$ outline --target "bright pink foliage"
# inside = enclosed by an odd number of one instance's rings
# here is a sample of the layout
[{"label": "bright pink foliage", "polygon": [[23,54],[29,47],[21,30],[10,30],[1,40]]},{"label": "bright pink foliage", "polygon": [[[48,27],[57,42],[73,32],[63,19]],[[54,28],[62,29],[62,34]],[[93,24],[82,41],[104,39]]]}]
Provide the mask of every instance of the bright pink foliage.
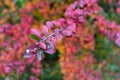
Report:
[{"label": "bright pink foliage", "polygon": [[[113,40],[115,38],[116,34],[118,31],[119,25],[118,25],[113,21],[111,22],[106,19],[105,18],[104,16],[100,15],[98,15],[98,12],[102,9],[98,6],[97,1],[98,0],[76,0],[78,1],[74,1],[74,3],[69,6],[66,10],[65,14],[65,18],[61,18],[55,21],[47,21],[45,26],[44,24],[42,27],[42,29],[44,36],[43,35],[40,39],[40,42],[38,42],[34,45],[39,46],[35,48],[40,48],[45,52],[49,54],[54,54],[55,52],[55,45],[57,44],[55,44],[57,40],[56,40],[57,38],[61,40],[63,35],[64,36],[70,37],[74,35],[75,35],[76,28],[78,24],[85,24],[86,18],[87,16],[96,15],[94,18],[95,21],[94,22],[95,24],[98,28],[100,32],[107,35]],[[116,41],[117,41],[116,43],[119,45],[118,43],[118,38]],[[36,52],[37,49],[34,49],[36,50],[32,52]],[[36,34],[36,32],[33,33]],[[35,35],[38,36],[38,35],[39,34]],[[39,44],[41,45],[38,45]]]},{"label": "bright pink foliage", "polygon": [[[35,29],[31,29],[31,26],[33,22],[32,17],[25,14],[26,11],[25,10],[21,11],[22,15],[22,19],[20,23],[20,24],[17,25],[5,24],[0,27],[0,33],[7,39],[0,45],[5,48],[4,51],[1,52],[0,63],[0,73],[4,73],[7,74],[11,72],[12,70],[17,68],[16,73],[19,74],[25,70],[26,66],[25,65],[25,61],[27,65],[32,65],[31,71],[38,76],[40,76],[40,67],[41,69],[40,61],[43,60],[44,56],[44,52],[50,54],[54,54],[56,51],[56,46],[57,40],[62,40],[62,39],[64,36],[69,37],[75,37],[77,36],[76,31],[77,27],[80,27],[77,25],[81,25],[86,24],[88,16],[89,17],[91,17],[93,21],[93,24],[98,28],[99,32],[108,36],[109,36],[110,39],[113,40],[117,37],[117,38],[115,41],[115,42],[119,47],[120,45],[120,35],[119,31],[120,29],[120,25],[117,24],[113,21],[111,22],[107,20],[104,16],[98,14],[99,11],[102,11],[100,6],[98,5],[98,1],[96,0],[75,0],[73,4],[72,4],[66,9],[64,18],[59,18],[58,20],[54,21],[48,21],[41,27],[42,31],[43,32],[39,32],[39,30]],[[79,64],[79,65],[74,67],[75,74],[79,74],[78,73],[84,78],[87,75],[91,76],[91,79],[89,80],[100,80],[89,75],[90,71],[88,72],[87,73],[84,69],[80,72],[78,71],[78,67],[84,68],[83,67],[85,66],[78,66],[83,64],[82,63],[82,62],[75,60],[74,65]],[[28,45],[25,46],[26,49],[23,56],[25,58],[29,58],[24,61],[19,60],[21,57],[21,47],[23,47],[22,45],[28,43],[33,44],[30,47],[26,48]],[[28,37],[31,33],[35,35],[39,38],[41,40],[34,43]],[[88,42],[93,39],[93,35],[88,37],[91,39],[89,39],[87,38],[83,41]],[[69,65],[70,64],[74,64],[68,61],[66,61],[66,66],[68,69]],[[91,61],[87,63],[86,64],[93,63],[91,54],[89,58]],[[39,80],[32,76],[29,78],[32,80]],[[119,15],[120,13],[120,11],[118,7],[116,10],[116,11]],[[113,0],[109,0],[110,5],[112,1]],[[119,0],[118,5],[120,5],[120,1]],[[38,60],[37,62],[36,57],[37,55]],[[16,59],[16,56],[15,55],[19,55]],[[80,76],[76,76],[77,79]],[[82,30],[81,30],[78,32],[82,32]],[[78,35],[81,36],[85,36],[83,35]],[[100,76],[98,75],[97,75],[95,76]],[[10,39],[9,37],[10,35]]]}]

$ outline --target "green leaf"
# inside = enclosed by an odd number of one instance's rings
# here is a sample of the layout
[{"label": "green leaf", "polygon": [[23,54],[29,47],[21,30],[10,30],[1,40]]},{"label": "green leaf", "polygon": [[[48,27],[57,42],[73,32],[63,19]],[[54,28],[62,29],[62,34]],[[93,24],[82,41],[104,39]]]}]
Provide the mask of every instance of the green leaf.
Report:
[{"label": "green leaf", "polygon": [[35,41],[40,41],[40,40],[36,35],[32,34],[30,36],[31,39],[37,40]]},{"label": "green leaf", "polygon": [[24,6],[24,0],[18,0],[17,2],[17,6],[19,6],[21,8],[25,7]]},{"label": "green leaf", "polygon": [[115,71],[119,71],[119,67],[118,66],[114,64],[110,64],[109,66],[111,70]]}]

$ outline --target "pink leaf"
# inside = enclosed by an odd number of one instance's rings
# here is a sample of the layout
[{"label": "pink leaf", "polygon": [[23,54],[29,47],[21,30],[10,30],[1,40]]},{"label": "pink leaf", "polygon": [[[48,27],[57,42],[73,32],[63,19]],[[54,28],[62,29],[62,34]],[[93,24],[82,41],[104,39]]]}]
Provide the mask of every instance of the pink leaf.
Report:
[{"label": "pink leaf", "polygon": [[60,22],[56,21],[52,21],[52,22],[54,25],[59,27],[60,26],[61,26]]},{"label": "pink leaf", "polygon": [[88,4],[90,1],[91,0],[86,0],[84,1]]},{"label": "pink leaf", "polygon": [[77,17],[83,14],[83,10],[81,9],[76,9],[73,13],[73,15]]},{"label": "pink leaf", "polygon": [[94,4],[98,1],[96,0],[91,0],[91,3]]},{"label": "pink leaf", "polygon": [[48,21],[47,20],[46,25],[50,30],[53,26],[52,22]]},{"label": "pink leaf", "polygon": [[40,32],[36,29],[31,29],[31,33],[37,36],[38,37],[40,37]]},{"label": "pink leaf", "polygon": [[57,40],[56,42],[56,37],[54,36],[52,37],[51,38],[51,42],[55,44],[56,44]]},{"label": "pink leaf", "polygon": [[0,27],[0,33],[4,33],[2,32],[4,31],[2,27]]},{"label": "pink leaf", "polygon": [[49,54],[54,54],[56,51],[54,44],[50,43],[48,43],[47,47],[48,48],[44,51]]},{"label": "pink leaf", "polygon": [[76,0],[74,3],[70,5],[71,10],[72,9],[75,9],[76,8],[78,3],[77,2]]},{"label": "pink leaf", "polygon": [[49,49],[44,51],[49,54],[53,54],[57,51],[54,49]]},{"label": "pink leaf", "polygon": [[118,38],[120,38],[120,32],[118,32],[117,35]]},{"label": "pink leaf", "polygon": [[120,38],[118,39],[116,39],[115,42],[119,47],[120,45]]},{"label": "pink leaf", "polygon": [[117,8],[116,10],[117,14],[120,14],[120,8]]},{"label": "pink leaf", "polygon": [[55,31],[56,36],[58,40],[61,40],[62,38],[62,34],[61,34],[59,29],[55,29],[54,31]]},{"label": "pink leaf", "polygon": [[65,26],[66,24],[66,20],[62,18],[61,17],[58,21],[60,24],[60,26]]},{"label": "pink leaf", "polygon": [[70,11],[66,11],[65,14],[66,17],[71,17],[72,16],[72,12]]},{"label": "pink leaf", "polygon": [[40,48],[45,49],[46,49],[46,44],[44,42],[40,42],[39,44]]},{"label": "pink leaf", "polygon": [[30,80],[39,80],[39,79],[33,76],[30,76]]},{"label": "pink leaf", "polygon": [[85,1],[84,0],[80,0],[79,6],[82,8],[84,7],[85,3]]},{"label": "pink leaf", "polygon": [[5,73],[10,73],[12,69],[9,67],[5,67]]},{"label": "pink leaf", "polygon": [[62,33],[63,34],[69,37],[70,36],[72,35],[72,31],[70,30],[63,30]]},{"label": "pink leaf", "polygon": [[79,16],[79,21],[81,22],[85,22],[85,20],[83,16]]},{"label": "pink leaf", "polygon": [[69,26],[65,29],[72,31],[74,31],[76,28],[76,26]]},{"label": "pink leaf", "polygon": [[61,33],[57,33],[59,34],[56,34],[58,40],[62,40],[63,35]]},{"label": "pink leaf", "polygon": [[43,33],[46,34],[48,33],[48,28],[44,25],[43,24],[42,29]]}]

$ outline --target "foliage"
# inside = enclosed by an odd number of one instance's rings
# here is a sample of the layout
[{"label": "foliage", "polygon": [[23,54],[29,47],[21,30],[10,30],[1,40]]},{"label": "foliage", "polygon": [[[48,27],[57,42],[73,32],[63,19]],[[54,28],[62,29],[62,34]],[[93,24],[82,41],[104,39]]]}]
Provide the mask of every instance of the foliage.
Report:
[{"label": "foliage", "polygon": [[120,44],[120,19],[117,17],[120,17],[120,0],[43,0],[1,0],[0,3],[0,76],[0,80],[9,80],[7,79],[14,80],[120,80],[120,65],[119,63],[120,59],[120,52],[119,48]]}]

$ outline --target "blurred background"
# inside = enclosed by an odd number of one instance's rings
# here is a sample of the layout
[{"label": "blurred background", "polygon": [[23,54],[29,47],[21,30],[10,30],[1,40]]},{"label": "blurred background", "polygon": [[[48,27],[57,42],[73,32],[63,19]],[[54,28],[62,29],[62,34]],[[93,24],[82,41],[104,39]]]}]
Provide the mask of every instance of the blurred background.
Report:
[{"label": "blurred background", "polygon": [[[45,24],[46,21],[51,20],[56,20],[62,17],[65,18],[64,13],[67,7],[75,1],[73,0],[0,0],[0,80],[120,80],[120,49],[109,36],[99,31],[99,28],[94,24],[93,20],[90,20],[93,18],[87,18],[84,25],[78,25],[79,27],[76,32],[76,34],[80,37],[76,38],[72,37],[70,38],[66,38],[64,37],[62,41],[58,41],[57,47],[57,51],[54,55],[47,54],[46,53],[44,58],[41,62],[37,60],[36,56],[32,56],[31,58],[27,59],[23,59],[23,54],[26,48],[35,42],[31,37],[34,38],[33,36],[30,36],[30,29],[35,28],[39,30],[40,30],[41,25]],[[98,13],[98,14],[102,15],[106,19],[112,23],[111,25],[115,25],[117,26],[120,22],[120,0],[98,0],[98,4],[101,8],[103,10]],[[103,26],[104,28],[104,25],[100,25]]]}]

